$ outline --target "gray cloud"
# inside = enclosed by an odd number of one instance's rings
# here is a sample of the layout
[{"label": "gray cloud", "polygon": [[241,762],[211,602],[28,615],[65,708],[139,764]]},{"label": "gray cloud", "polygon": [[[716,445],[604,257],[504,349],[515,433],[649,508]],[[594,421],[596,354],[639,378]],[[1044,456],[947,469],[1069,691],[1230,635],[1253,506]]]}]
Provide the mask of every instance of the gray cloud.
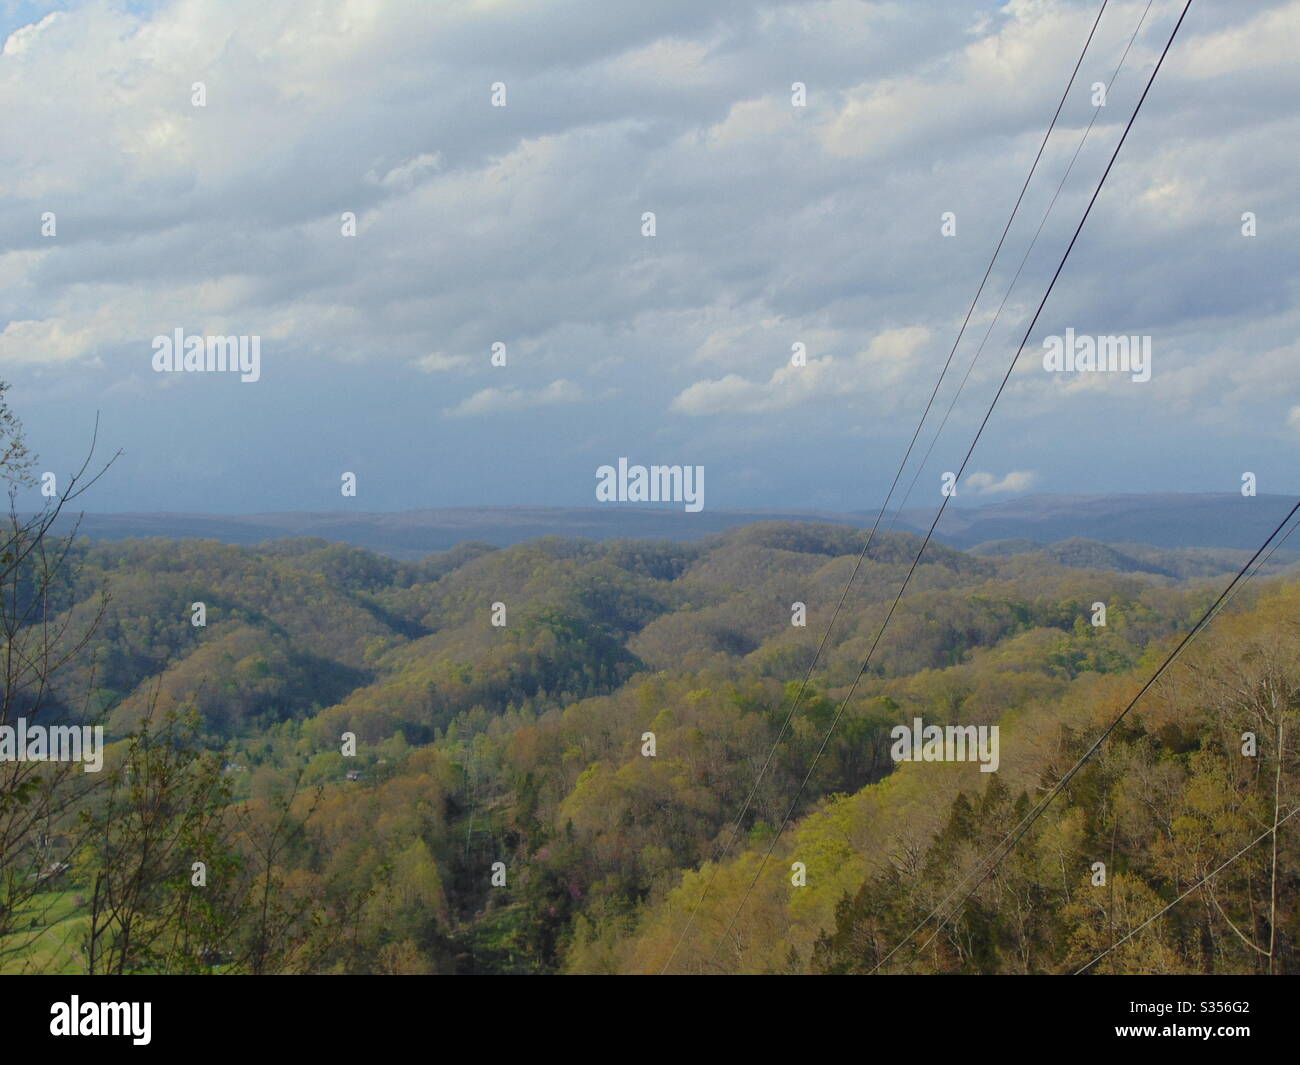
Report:
[{"label": "gray cloud", "polygon": [[[834,489],[833,470],[802,476],[777,455],[814,435],[825,451],[871,456],[846,509],[887,478],[934,379],[1096,10],[1093,3],[1039,0],[963,5],[814,2],[288,5],[202,0],[130,11],[84,3],[9,33],[0,62],[0,97],[10,129],[0,147],[0,366],[44,451],[59,456],[67,417],[105,403],[105,421],[141,450],[170,423],[149,404],[184,390],[203,424],[236,416],[254,449],[286,425],[301,435],[319,418],[338,426],[360,380],[379,416],[454,424],[469,450],[485,451],[493,417],[508,412],[524,431],[543,408],[570,408],[588,424],[583,460],[536,479],[548,502],[583,498],[576,470],[632,440],[742,470],[767,461],[774,478],[713,479],[718,505],[804,503]],[[1029,432],[1062,457],[1061,476],[1094,489],[1174,488],[1183,472],[1159,459],[1136,465],[1118,443],[1102,467],[1068,455],[1070,419],[1226,456],[1286,440],[1299,384],[1292,154],[1300,132],[1300,77],[1288,47],[1300,30],[1300,2],[1195,6],[1039,328],[1153,335],[1155,376],[1139,393],[1115,380],[1065,380],[1021,365],[989,435],[987,464],[1014,469]],[[1181,5],[1158,0],[934,459],[942,467],[969,437]],[[255,398],[168,383],[148,373],[149,337],[175,329],[263,335],[265,372],[300,398],[262,425]],[[995,306],[1091,113],[1085,86],[1108,76],[1145,3],[1112,3],[984,303]],[[161,507],[185,487],[145,460],[124,498]],[[229,496],[272,509],[279,498],[247,483]],[[283,455],[294,477],[315,475],[306,451]],[[497,339],[510,344],[509,367],[491,368],[486,354]],[[413,471],[383,506],[437,503],[408,497]],[[506,82],[508,107],[490,107],[489,85]],[[808,107],[791,107],[791,82],[807,83]],[[939,216],[953,210],[959,235],[940,237]],[[1240,235],[1244,210],[1257,212],[1259,236]],[[44,211],[58,215],[57,238],[40,236]],[[789,366],[792,343],[807,345],[807,367]],[[642,211],[656,212],[657,236],[640,235]],[[342,212],[357,213],[357,237],[340,234]],[[206,83],[207,107],[190,106],[194,81]],[[958,356],[963,368],[984,328],[975,328]]]}]

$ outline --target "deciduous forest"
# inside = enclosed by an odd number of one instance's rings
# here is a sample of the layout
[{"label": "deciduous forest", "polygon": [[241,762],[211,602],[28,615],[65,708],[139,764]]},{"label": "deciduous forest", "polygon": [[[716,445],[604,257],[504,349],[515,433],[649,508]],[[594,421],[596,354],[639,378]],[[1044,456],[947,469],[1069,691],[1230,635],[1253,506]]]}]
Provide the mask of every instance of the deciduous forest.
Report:
[{"label": "deciduous forest", "polygon": [[[3,550],[3,723],[102,724],[107,749],[101,773],[53,763],[0,762],[0,967],[4,972],[221,973],[1068,973],[1093,960],[1096,973],[1295,972],[1300,845],[1293,831],[1256,845],[1131,937],[1110,948],[1257,838],[1296,804],[1300,687],[1300,582],[1279,572],[1256,577],[1173,664],[1005,858],[945,920],[908,939],[919,922],[969,886],[971,872],[1099,737],[1239,566],[1238,552],[1148,551],[1146,569],[1107,569],[1108,549],[1079,542],[1066,551],[961,552],[931,543],[869,669],[830,728],[919,542],[912,534],[879,533],[784,735],[784,723],[867,534],[825,524],[761,523],[692,543],[541,539],[503,550],[472,542],[407,563],[325,540],[278,540],[247,549],[201,540],[59,538],[13,514]],[[1000,726],[1000,767],[893,759],[890,728],[914,721]]]}]

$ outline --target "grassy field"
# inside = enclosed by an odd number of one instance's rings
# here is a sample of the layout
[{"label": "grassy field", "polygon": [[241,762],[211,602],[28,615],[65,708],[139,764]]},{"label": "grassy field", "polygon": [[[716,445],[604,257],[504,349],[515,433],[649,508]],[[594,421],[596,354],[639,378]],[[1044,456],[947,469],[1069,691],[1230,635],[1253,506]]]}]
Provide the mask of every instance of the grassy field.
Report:
[{"label": "grassy field", "polygon": [[88,920],[82,905],[77,905],[78,892],[65,890],[47,892],[34,896],[29,905],[18,913],[18,932],[0,939],[0,976],[24,973],[74,974],[80,971],[81,942]]}]

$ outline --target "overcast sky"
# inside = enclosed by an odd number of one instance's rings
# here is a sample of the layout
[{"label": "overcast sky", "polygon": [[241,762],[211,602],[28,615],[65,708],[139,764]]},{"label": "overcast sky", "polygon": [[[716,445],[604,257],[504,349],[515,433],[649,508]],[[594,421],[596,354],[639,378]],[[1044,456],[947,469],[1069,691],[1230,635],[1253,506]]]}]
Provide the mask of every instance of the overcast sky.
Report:
[{"label": "overcast sky", "polygon": [[[1095,0],[925,3],[582,0],[369,3],[189,0],[143,4],[0,3],[0,373],[43,469],[63,474],[80,460],[99,411],[101,447],[125,453],[84,504],[86,510],[386,510],[488,503],[594,505],[597,466],[618,461],[705,466],[707,507],[876,508],[957,332],[1099,6]],[[1030,492],[1236,491],[1243,471],[1257,473],[1260,493],[1300,491],[1300,307],[1297,303],[1296,145],[1300,143],[1300,2],[1196,0],[972,460],[958,503],[988,502]],[[940,416],[978,347],[1091,119],[1097,118],[910,502],[936,504],[942,472],[956,469],[1183,4],[1155,0],[1099,114],[1090,87],[1109,80],[1147,2],[1112,0],[937,404]],[[1046,373],[1042,338],[1066,331],[1151,337],[1151,380],[1115,373]],[[187,334],[260,336],[260,375],[154,372],[154,337]],[[358,475],[357,499],[340,498],[342,472]],[[807,366],[791,366],[792,344],[806,346]],[[806,84],[806,107],[793,106],[792,83]],[[506,366],[490,364],[493,343],[505,343]],[[356,213],[356,236],[343,236],[343,212]]]}]

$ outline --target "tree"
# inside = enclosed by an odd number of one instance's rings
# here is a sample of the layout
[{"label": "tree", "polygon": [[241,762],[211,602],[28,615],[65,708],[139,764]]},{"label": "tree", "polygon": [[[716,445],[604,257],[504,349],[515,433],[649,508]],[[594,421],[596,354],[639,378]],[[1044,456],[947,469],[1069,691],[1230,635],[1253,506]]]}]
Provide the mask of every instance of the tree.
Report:
[{"label": "tree", "polygon": [[[67,613],[59,613],[75,577],[72,535],[56,537],[52,529],[67,506],[98,480],[114,459],[90,474],[97,442],[97,425],[84,463],[38,513],[19,514],[18,492],[33,485],[34,458],[25,446],[21,424],[6,402],[7,383],[0,382],[0,479],[8,487],[9,511],[0,524],[0,727],[62,722],[79,709],[57,693],[60,676],[85,650],[103,613],[103,596],[88,625],[74,627]],[[96,781],[78,762],[0,761],[0,962],[25,953],[42,926],[56,897],[48,889],[76,855],[81,844],[73,812]],[[99,714],[86,691],[79,717],[92,721]]]}]

